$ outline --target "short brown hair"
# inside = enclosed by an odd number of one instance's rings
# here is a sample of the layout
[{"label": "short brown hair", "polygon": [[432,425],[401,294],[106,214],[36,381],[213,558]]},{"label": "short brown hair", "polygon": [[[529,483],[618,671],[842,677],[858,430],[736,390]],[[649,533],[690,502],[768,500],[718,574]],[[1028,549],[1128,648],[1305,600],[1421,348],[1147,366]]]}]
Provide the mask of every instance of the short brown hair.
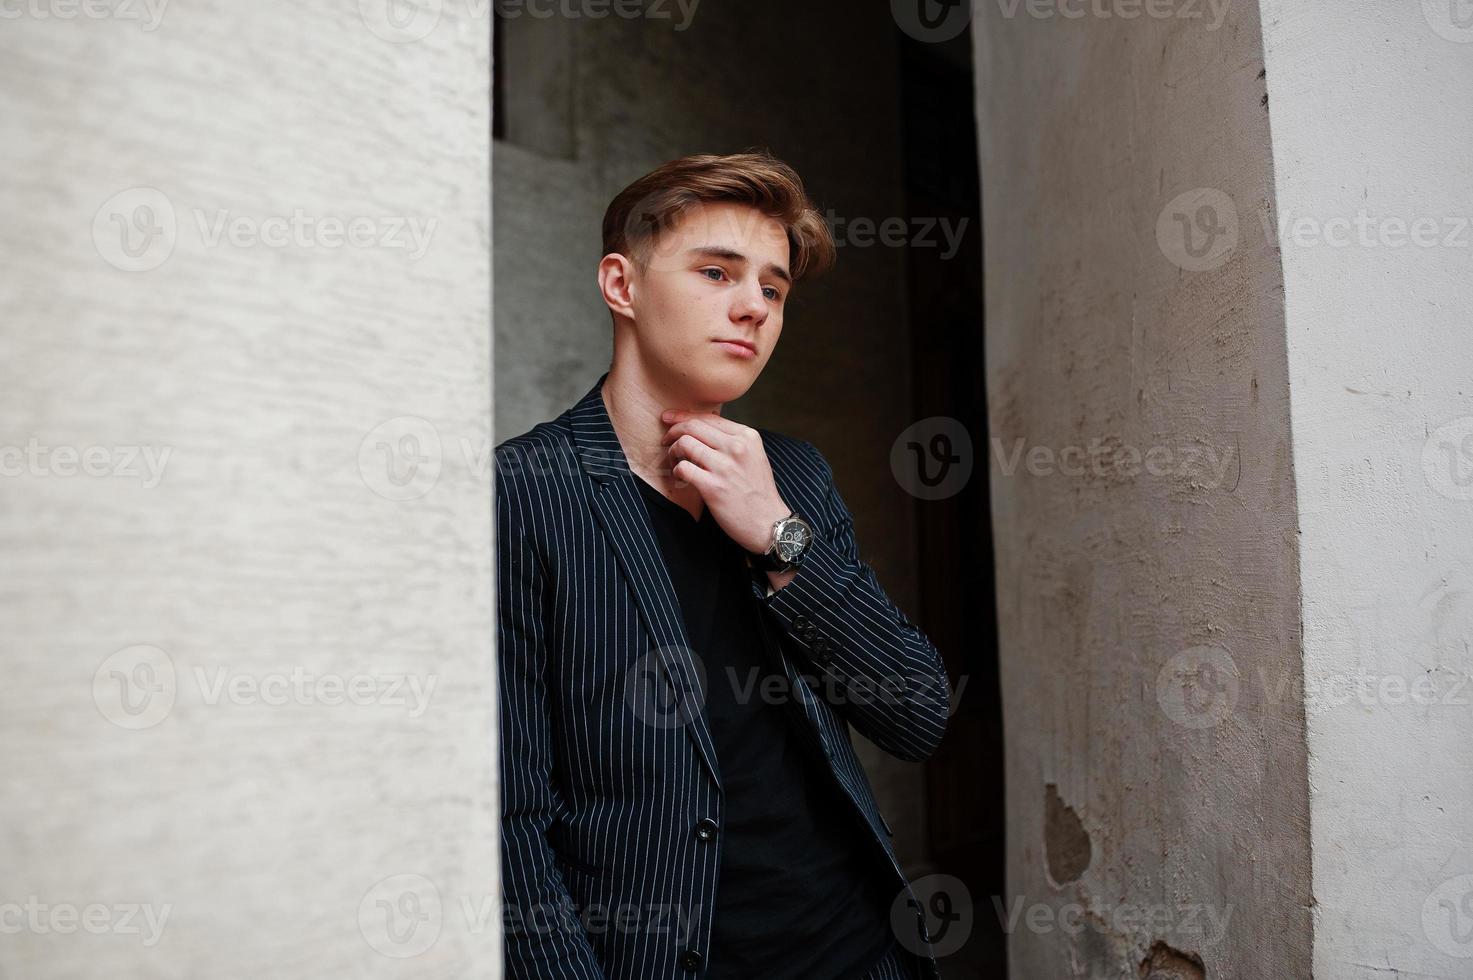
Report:
[{"label": "short brown hair", "polygon": [[630,184],[613,199],[604,215],[602,229],[604,254],[617,253],[627,255],[643,269],[652,243],[672,227],[698,202],[734,202],[750,206],[783,224],[791,249],[791,274],[794,280],[829,269],[835,262],[835,245],[831,230],[807,194],[797,172],[765,150],[726,155],[706,154],[685,156],[666,163]]}]

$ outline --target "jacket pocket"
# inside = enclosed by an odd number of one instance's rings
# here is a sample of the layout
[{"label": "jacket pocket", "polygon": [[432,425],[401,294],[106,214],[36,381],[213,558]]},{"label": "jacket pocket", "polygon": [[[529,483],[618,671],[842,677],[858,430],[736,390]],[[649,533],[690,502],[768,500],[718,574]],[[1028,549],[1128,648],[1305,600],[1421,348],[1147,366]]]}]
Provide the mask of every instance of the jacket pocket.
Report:
[{"label": "jacket pocket", "polygon": [[557,862],[565,868],[589,878],[602,879],[605,874],[604,870],[591,865],[563,852],[555,852]]}]

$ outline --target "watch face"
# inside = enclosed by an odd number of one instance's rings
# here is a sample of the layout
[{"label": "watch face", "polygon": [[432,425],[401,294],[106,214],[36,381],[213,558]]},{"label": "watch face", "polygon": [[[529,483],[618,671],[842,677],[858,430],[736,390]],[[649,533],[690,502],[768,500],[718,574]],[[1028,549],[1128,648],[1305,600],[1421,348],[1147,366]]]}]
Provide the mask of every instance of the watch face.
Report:
[{"label": "watch face", "polygon": [[777,533],[776,548],[778,556],[783,562],[791,562],[805,551],[810,541],[811,533],[806,524],[799,520],[791,519],[781,525]]}]

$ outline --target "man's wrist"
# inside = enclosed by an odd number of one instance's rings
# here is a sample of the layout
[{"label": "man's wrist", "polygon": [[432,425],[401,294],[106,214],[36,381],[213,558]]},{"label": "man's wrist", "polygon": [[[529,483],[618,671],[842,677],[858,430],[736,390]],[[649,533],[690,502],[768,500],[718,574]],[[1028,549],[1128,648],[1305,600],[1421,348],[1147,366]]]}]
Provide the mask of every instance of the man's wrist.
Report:
[{"label": "man's wrist", "polygon": [[766,514],[771,515],[760,524],[753,536],[753,540],[760,543],[747,549],[751,554],[758,555],[767,553],[773,546],[775,538],[775,524],[794,512],[779,498],[775,504],[765,509]]},{"label": "man's wrist", "polygon": [[778,591],[790,583],[797,573],[797,567],[784,571],[766,571],[767,585],[766,593],[769,598]]}]

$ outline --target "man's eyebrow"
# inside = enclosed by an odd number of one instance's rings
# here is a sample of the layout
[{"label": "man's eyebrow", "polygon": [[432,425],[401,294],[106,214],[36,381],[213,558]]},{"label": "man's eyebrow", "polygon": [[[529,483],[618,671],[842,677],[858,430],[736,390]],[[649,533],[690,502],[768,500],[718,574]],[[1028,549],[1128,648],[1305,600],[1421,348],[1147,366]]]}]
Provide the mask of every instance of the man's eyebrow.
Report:
[{"label": "man's eyebrow", "polygon": [[[701,255],[746,263],[747,258],[744,254],[723,246],[697,246],[689,250],[692,254]],[[791,287],[793,281],[787,270],[783,267],[775,263],[769,263],[763,270],[781,279]]]}]

